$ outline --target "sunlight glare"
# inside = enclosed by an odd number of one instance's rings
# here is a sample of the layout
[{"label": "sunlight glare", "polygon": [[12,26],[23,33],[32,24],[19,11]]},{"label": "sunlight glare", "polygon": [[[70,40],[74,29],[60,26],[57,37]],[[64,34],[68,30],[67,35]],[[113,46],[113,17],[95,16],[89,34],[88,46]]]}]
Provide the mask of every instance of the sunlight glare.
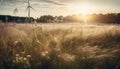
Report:
[{"label": "sunlight glare", "polygon": [[82,14],[83,22],[85,22],[86,24],[87,20],[88,20],[92,17],[90,17],[87,15],[92,13],[91,9],[92,10],[93,10],[92,5],[91,5],[88,3],[84,3],[81,5],[80,6],[81,11],[78,11]]},{"label": "sunlight glare", "polygon": [[81,10],[79,12],[84,15],[89,14],[91,13],[92,7],[90,4],[82,4],[80,7]]}]

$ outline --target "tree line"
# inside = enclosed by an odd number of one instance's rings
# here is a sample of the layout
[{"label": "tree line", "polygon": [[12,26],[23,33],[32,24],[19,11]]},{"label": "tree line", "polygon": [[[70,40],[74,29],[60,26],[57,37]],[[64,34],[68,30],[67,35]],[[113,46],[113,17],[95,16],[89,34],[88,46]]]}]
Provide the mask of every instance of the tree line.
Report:
[{"label": "tree line", "polygon": [[[63,16],[59,16],[45,15],[38,17],[40,18],[35,19],[31,17],[31,19],[30,17],[31,22],[44,23],[54,23],[55,22],[60,23],[65,22],[63,23],[67,22],[65,23],[70,22],[83,22],[96,23],[96,22],[99,23],[118,23],[119,25],[120,21],[120,13],[110,13],[106,14],[87,14],[85,15],[81,14],[75,15]],[[20,17],[14,16],[4,15],[0,15],[0,21],[5,22],[11,22],[20,23],[24,23],[28,22],[28,17]]]},{"label": "tree line", "polygon": [[[28,17],[20,17],[16,16],[4,15],[0,15],[0,21],[5,23],[9,22],[22,23],[27,23],[28,21]],[[31,21],[29,22],[33,22],[35,19],[31,17],[30,18]]]},{"label": "tree line", "polygon": [[55,16],[55,17],[51,15],[44,15],[36,19],[36,20],[38,23],[41,22],[46,22],[44,23],[53,22],[82,22],[95,23],[120,23],[120,13],[109,13],[107,14],[89,14],[85,15],[81,14],[75,15],[71,15],[63,17],[64,16]]}]

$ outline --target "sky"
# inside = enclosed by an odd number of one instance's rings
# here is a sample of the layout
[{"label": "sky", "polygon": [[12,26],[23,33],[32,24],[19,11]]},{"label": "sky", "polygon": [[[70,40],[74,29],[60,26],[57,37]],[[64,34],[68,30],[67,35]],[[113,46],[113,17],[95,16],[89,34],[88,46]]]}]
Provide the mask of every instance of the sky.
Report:
[{"label": "sky", "polygon": [[[102,14],[109,13],[119,13],[120,11],[120,0],[30,0],[30,3],[33,9],[35,10],[31,9],[31,17],[32,17],[36,18],[41,16],[44,15],[51,15],[55,16],[58,15],[56,16],[62,15],[64,16],[76,14],[85,14],[100,13],[104,13]],[[27,0],[0,0],[0,15],[5,15],[20,16],[27,16],[27,10],[26,10],[28,3],[27,5]]]}]

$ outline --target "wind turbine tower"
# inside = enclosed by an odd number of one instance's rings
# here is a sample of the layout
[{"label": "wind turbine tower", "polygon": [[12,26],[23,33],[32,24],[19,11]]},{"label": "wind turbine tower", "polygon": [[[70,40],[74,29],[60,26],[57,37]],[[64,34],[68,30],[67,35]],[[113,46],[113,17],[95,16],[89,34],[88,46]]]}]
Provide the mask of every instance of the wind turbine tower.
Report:
[{"label": "wind turbine tower", "polygon": [[28,20],[29,24],[31,20],[30,17],[30,9],[31,9],[35,10],[30,6],[30,1],[28,0],[28,5],[26,9],[27,11],[28,9]]},{"label": "wind turbine tower", "polygon": [[30,8],[31,8],[29,0],[28,1],[28,8],[27,6],[28,12],[28,22],[30,22]]}]

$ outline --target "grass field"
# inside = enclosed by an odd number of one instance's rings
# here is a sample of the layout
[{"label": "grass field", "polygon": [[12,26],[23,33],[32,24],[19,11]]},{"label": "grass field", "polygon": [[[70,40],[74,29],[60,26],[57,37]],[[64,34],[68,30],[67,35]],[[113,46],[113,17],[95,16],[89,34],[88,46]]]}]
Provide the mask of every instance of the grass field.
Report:
[{"label": "grass field", "polygon": [[70,23],[62,23],[56,24],[58,23],[42,24],[2,24],[1,22],[0,27],[0,69],[120,69],[120,26],[118,25],[113,25],[95,24],[90,24]]}]

